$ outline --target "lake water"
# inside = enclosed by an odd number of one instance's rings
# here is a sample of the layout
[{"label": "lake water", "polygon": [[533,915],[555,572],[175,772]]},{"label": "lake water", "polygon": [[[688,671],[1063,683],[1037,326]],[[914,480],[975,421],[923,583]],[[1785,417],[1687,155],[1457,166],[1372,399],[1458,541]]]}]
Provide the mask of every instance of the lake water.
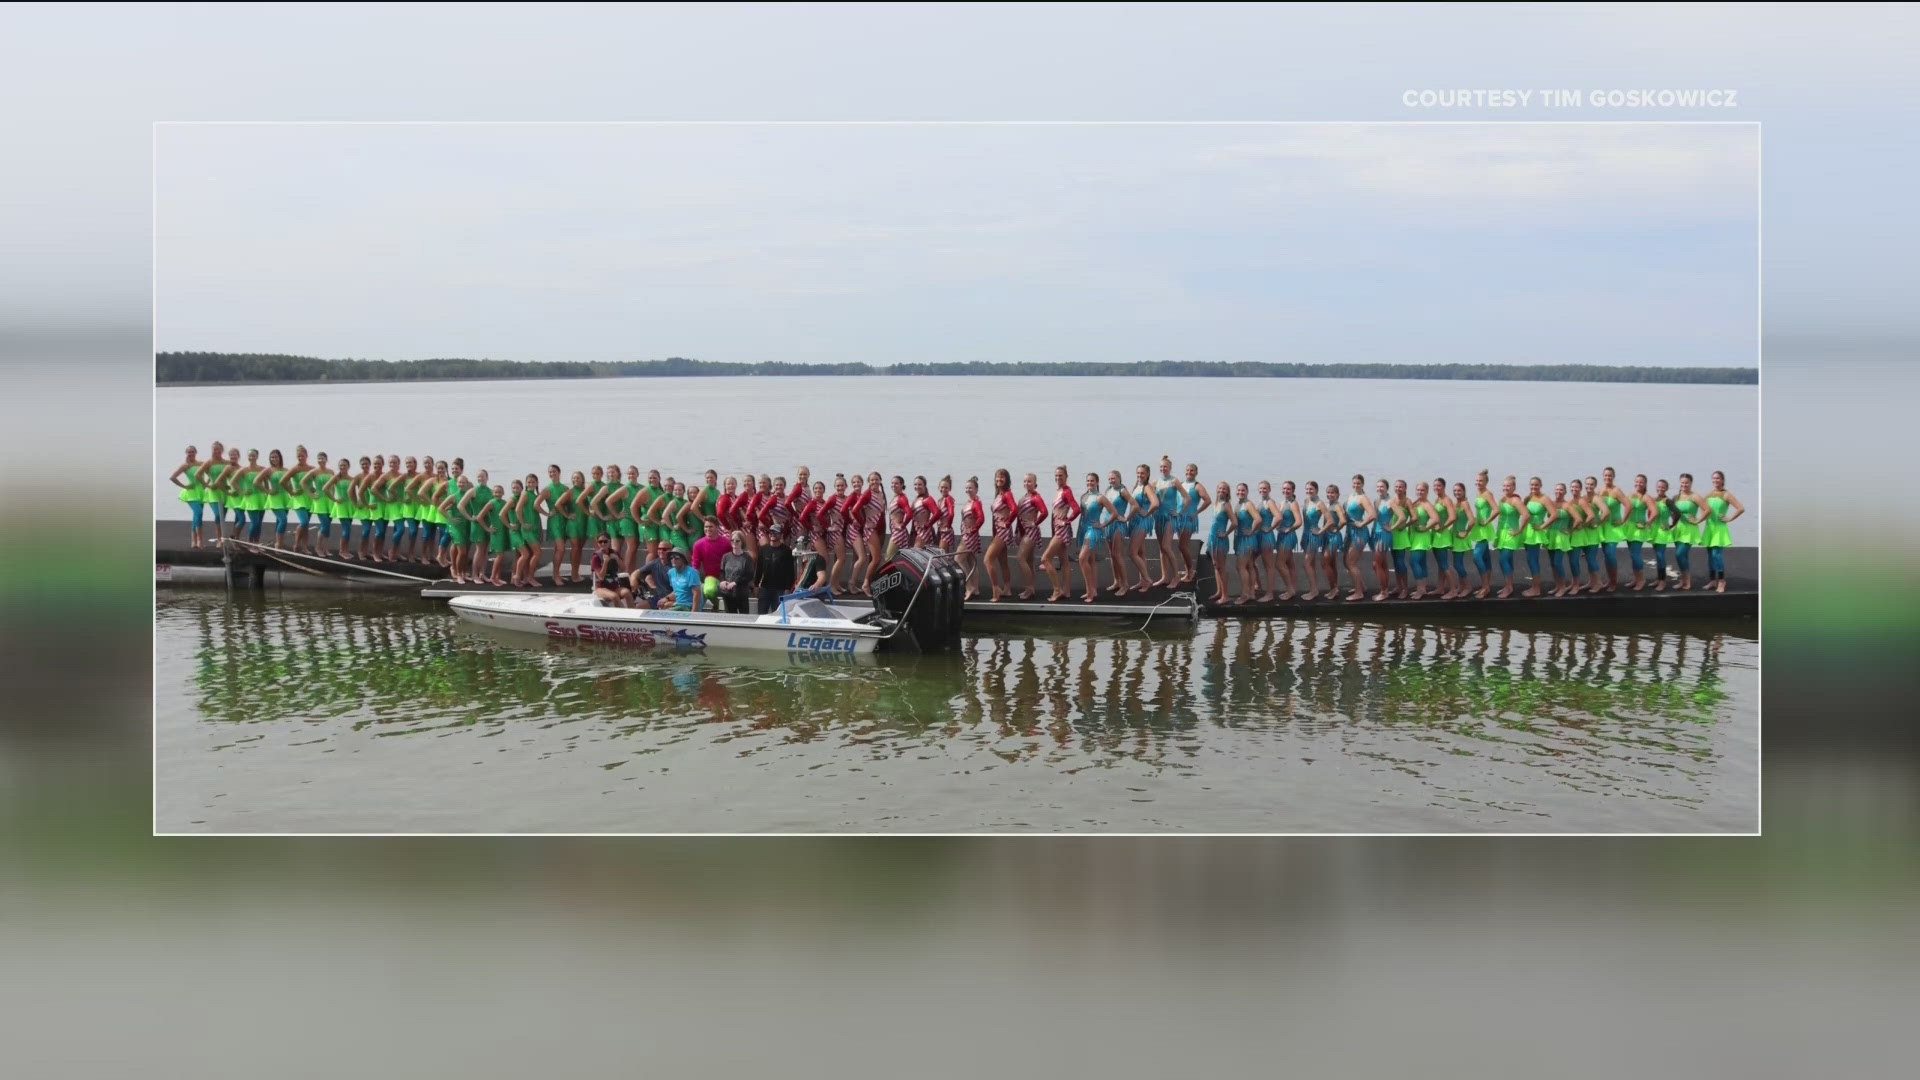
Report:
[{"label": "lake water", "polygon": [[[969,634],[956,654],[843,664],[735,655],[640,655],[492,634],[456,623],[441,605],[407,596],[161,590],[155,623],[156,823],[161,831],[281,832],[1748,831],[1757,827],[1758,644],[1753,623],[1240,619],[1149,627],[1042,624]],[[1625,474],[1725,471],[1757,519],[1755,388],[1284,380],[792,378],[160,389],[156,420],[165,468],[188,442],[465,456],[471,465],[516,473],[618,460],[674,473],[815,470],[953,474],[1123,467],[1166,454],[1200,463],[1203,479],[1342,479],[1351,473],[1470,478],[1477,467],[1563,479],[1613,464]],[[180,503],[156,486],[156,514],[181,517]],[[1758,526],[1740,522],[1736,542],[1752,543]]]}]

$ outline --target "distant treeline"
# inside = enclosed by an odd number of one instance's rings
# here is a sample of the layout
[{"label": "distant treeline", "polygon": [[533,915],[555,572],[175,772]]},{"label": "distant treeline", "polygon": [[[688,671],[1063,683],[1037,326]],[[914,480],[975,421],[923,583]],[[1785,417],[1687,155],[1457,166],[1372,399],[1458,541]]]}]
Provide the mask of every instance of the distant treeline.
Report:
[{"label": "distant treeline", "polygon": [[1756,384],[1757,368],[1731,368],[1582,365],[1399,364],[1167,361],[1122,362],[912,363],[877,366],[866,364],[727,363],[680,358],[605,363],[484,360],[451,358],[404,361],[346,359],[332,360],[277,354],[164,352],[156,354],[156,381],[165,384],[226,383],[415,381],[428,380],[690,376],[918,376],[1141,376],[1255,378],[1344,378],[1638,383]]}]

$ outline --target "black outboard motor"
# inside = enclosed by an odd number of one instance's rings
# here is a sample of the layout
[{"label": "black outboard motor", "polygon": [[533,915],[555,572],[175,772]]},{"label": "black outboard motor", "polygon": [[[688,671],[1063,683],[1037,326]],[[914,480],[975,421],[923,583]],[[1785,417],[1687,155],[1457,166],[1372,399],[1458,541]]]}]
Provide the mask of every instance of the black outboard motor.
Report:
[{"label": "black outboard motor", "polygon": [[964,608],[962,582],[949,555],[934,549],[909,548],[898,552],[893,560],[883,565],[872,579],[875,610],[900,628],[886,645],[903,651],[933,652],[951,648],[957,642]]}]

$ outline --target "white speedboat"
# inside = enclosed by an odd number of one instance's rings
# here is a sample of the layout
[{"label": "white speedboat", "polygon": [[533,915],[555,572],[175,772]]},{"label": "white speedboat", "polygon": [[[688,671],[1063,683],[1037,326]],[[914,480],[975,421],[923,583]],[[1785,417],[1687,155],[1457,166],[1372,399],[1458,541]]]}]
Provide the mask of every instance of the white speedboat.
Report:
[{"label": "white speedboat", "polygon": [[541,635],[553,640],[646,649],[695,650],[722,648],[766,650],[822,655],[868,655],[890,636],[891,624],[871,610],[849,612],[822,598],[787,598],[774,613],[751,615],[706,611],[632,609],[609,606],[589,594],[465,594],[448,600],[457,617],[479,625]]}]

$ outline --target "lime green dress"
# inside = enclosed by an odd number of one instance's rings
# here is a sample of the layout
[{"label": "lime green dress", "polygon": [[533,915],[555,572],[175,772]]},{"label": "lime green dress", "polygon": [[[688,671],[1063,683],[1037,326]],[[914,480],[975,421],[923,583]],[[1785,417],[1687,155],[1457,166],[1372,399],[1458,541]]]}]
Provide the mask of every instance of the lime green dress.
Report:
[{"label": "lime green dress", "polygon": [[1673,505],[1679,512],[1680,519],[1672,526],[1673,540],[1674,544],[1694,545],[1700,542],[1701,525],[1690,521],[1698,509],[1699,504],[1690,496],[1676,496],[1673,501]]},{"label": "lime green dress", "polygon": [[204,482],[206,467],[203,463],[197,463],[186,471],[187,486],[179,492],[178,498],[182,503],[201,504],[211,500]]},{"label": "lime green dress", "polygon": [[1602,530],[1602,542],[1610,544],[1624,542],[1633,538],[1627,523],[1628,510],[1625,501],[1609,494],[1602,497],[1608,512]]},{"label": "lime green dress", "polygon": [[221,510],[225,509],[230,497],[220,486],[221,477],[226,473],[228,467],[227,463],[210,461],[204,465],[201,471],[201,485],[205,499]]},{"label": "lime green dress", "polygon": [[1432,548],[1432,525],[1431,508],[1415,504],[1411,513],[1411,527],[1407,545],[1408,551],[1426,551]]},{"label": "lime green dress", "polygon": [[1570,511],[1563,507],[1555,511],[1548,533],[1549,541],[1549,550],[1565,552],[1572,550],[1572,516]]},{"label": "lime green dress", "polygon": [[1653,536],[1652,515],[1650,509],[1650,497],[1645,499],[1634,497],[1624,530],[1626,540],[1636,542],[1652,542]]},{"label": "lime green dress", "polygon": [[1499,505],[1499,522],[1495,545],[1498,550],[1507,551],[1516,551],[1522,548],[1525,531],[1522,526],[1520,508],[1507,501],[1502,501]]},{"label": "lime green dress", "polygon": [[1474,516],[1467,506],[1456,507],[1456,516],[1452,528],[1452,550],[1457,553],[1470,553],[1482,531],[1481,526],[1475,521],[1470,521]]},{"label": "lime green dress", "polygon": [[1525,501],[1528,518],[1523,535],[1523,543],[1527,546],[1548,546],[1550,542],[1547,529],[1548,509],[1546,504],[1539,500],[1530,498]]},{"label": "lime green dress", "polygon": [[1730,530],[1726,520],[1731,504],[1727,499],[1711,494],[1705,499],[1709,512],[1702,524],[1701,546],[1711,549],[1731,547]]},{"label": "lime green dress", "polygon": [[1485,541],[1492,545],[1497,538],[1495,519],[1494,504],[1489,494],[1476,494],[1474,501],[1474,508],[1477,520],[1472,530],[1471,541],[1476,542]]}]

